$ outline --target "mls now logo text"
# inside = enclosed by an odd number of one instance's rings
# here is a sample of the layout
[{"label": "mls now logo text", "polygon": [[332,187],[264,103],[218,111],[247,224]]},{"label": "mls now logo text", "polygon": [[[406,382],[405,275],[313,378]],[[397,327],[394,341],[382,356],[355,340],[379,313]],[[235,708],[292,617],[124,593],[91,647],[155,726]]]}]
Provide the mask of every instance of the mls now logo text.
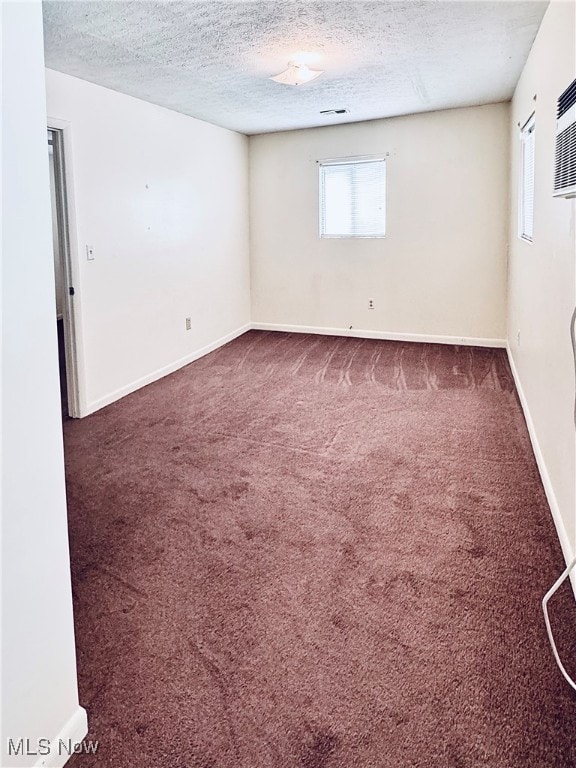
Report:
[{"label": "mls now logo text", "polygon": [[77,742],[71,739],[63,739],[53,740],[46,738],[41,738],[35,741],[27,738],[13,739],[15,738],[8,738],[8,756],[32,756],[69,755],[81,753],[90,754],[95,754],[98,749],[99,741],[85,740]]}]

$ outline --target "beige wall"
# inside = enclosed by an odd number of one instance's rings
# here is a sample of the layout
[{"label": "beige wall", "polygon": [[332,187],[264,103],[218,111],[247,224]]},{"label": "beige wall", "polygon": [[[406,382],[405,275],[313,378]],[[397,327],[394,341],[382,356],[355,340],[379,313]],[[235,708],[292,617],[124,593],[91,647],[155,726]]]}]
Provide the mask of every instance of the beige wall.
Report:
[{"label": "beige wall", "polygon": [[[511,214],[508,291],[508,334],[510,347],[528,418],[532,423],[536,451],[566,555],[570,556],[576,544],[575,485],[576,476],[573,413],[574,397],[574,374],[569,335],[569,320],[576,300],[575,279],[576,244],[576,201],[552,197],[553,184],[557,98],[576,76],[575,19],[575,2],[553,0],[546,13],[514,95],[511,114]],[[523,124],[535,109],[536,114],[534,238],[531,244],[519,239],[517,232],[518,184],[520,169],[519,123]]]},{"label": "beige wall", "polygon": [[[250,138],[252,318],[255,323],[342,329],[358,329],[393,335],[407,334],[441,337],[488,340],[505,339],[506,252],[508,221],[508,104],[499,104],[346,125],[256,136]],[[318,232],[318,160],[337,157],[387,153],[387,233],[385,239],[319,239]],[[374,299],[375,309],[368,309],[368,298]]]},{"label": "beige wall", "polygon": [[[46,70],[48,116],[69,123],[71,140],[66,161],[72,170],[75,224],[72,240],[76,288],[75,304],[78,333],[82,413],[88,413],[175,369],[227,339],[250,322],[250,297],[248,243],[248,140],[244,136],[66,75]],[[94,247],[95,261],[86,261],[86,244]],[[191,330],[186,331],[185,317],[191,317]]]},{"label": "beige wall", "polygon": [[[57,737],[79,739],[86,734],[86,713],[78,704],[66,507],[55,310],[48,153],[47,147],[41,2],[2,4],[2,163],[3,186],[2,209],[2,342],[1,476],[2,537],[1,566],[2,649],[0,765],[9,768],[39,764],[35,755],[8,756],[9,739],[29,738],[32,751],[40,738],[51,739],[57,747]],[[54,749],[50,765],[62,765]]]}]

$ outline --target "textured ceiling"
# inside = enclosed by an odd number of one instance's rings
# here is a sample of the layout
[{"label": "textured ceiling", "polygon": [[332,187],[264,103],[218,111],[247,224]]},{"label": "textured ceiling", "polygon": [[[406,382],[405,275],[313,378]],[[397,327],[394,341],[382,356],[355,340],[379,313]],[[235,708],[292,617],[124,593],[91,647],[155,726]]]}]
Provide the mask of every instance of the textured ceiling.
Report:
[{"label": "textured ceiling", "polygon": [[[44,3],[46,66],[127,94],[248,134],[363,120],[508,100],[512,93],[548,3],[537,0],[417,0],[345,1],[293,0],[184,2],[48,1]],[[267,79],[285,69],[292,53],[311,50],[319,55],[311,65],[326,72],[313,82],[297,87],[282,85]],[[348,108],[347,115],[325,117],[319,111],[334,108]]]}]

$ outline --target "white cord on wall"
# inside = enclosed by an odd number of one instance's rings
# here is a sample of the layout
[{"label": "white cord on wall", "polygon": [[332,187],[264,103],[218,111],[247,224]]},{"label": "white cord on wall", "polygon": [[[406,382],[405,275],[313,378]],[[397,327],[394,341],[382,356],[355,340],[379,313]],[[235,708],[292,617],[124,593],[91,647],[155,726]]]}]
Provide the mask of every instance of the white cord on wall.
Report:
[{"label": "white cord on wall", "polygon": [[[543,598],[542,603],[546,627],[550,644],[557,664],[563,676],[575,691],[576,689],[576,684],[567,672],[559,656],[551,627],[548,611],[548,603],[550,599],[569,576],[576,565],[576,555],[569,565]],[[576,375],[576,306],[570,322],[570,333],[574,363]],[[574,413],[574,424],[576,429],[576,394],[575,392]]]}]

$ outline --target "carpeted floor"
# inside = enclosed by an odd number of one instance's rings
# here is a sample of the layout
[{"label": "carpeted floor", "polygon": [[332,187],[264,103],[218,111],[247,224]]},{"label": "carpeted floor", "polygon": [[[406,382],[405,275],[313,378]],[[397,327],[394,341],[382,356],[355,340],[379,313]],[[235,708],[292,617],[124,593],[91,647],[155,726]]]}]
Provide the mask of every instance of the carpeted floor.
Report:
[{"label": "carpeted floor", "polygon": [[[90,737],[101,742],[96,756],[76,756],[72,765],[105,768],[566,768],[576,766],[576,698],[558,672],[547,644],[539,600],[564,566],[504,351],[261,332],[253,331],[197,362],[86,419],[65,423],[65,434],[80,697],[90,716]],[[576,673],[576,607],[567,586],[554,602],[553,617],[566,664]]]}]

